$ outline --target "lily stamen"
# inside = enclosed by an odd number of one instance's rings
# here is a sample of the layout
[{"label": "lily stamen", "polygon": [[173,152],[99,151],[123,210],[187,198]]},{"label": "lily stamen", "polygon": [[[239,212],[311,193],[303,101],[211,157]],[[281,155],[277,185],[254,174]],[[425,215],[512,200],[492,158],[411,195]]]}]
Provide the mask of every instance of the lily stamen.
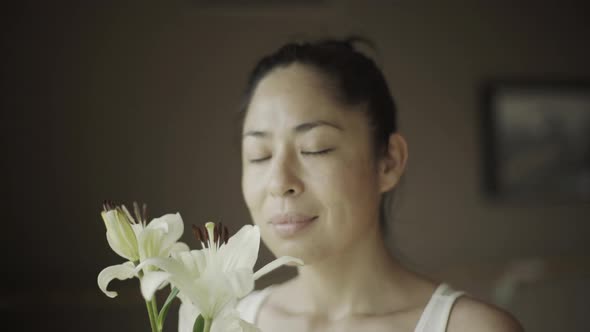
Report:
[{"label": "lily stamen", "polygon": [[103,203],[103,211],[106,212],[107,212],[114,209],[114,205],[112,201],[108,200],[104,200]]},{"label": "lily stamen", "polygon": [[207,240],[206,237],[206,231],[204,234],[200,227],[197,226],[193,224],[192,227],[193,233],[195,238],[201,243],[201,247],[204,249],[206,246],[205,244]]},{"label": "lily stamen", "polygon": [[128,219],[130,223],[130,224],[134,225],[137,224],[136,220],[133,218],[129,211],[126,207],[125,205],[121,205],[121,207],[120,209],[124,212]]},{"label": "lily stamen", "polygon": [[215,230],[215,224],[212,222],[207,222],[205,225],[206,231],[207,229],[208,241],[208,247],[218,249],[218,247],[216,243]]},{"label": "lily stamen", "polygon": [[145,203],[144,202],[142,208],[142,212],[143,220],[147,222],[147,204]]},{"label": "lily stamen", "polygon": [[138,203],[134,201],[133,204],[134,208],[134,212],[137,220],[145,227],[147,224],[147,205],[144,203],[142,206],[142,210],[140,211]]},{"label": "lily stamen", "polygon": [[192,226],[193,234],[196,240],[200,242],[203,249],[207,248],[218,249],[224,244],[228,242],[230,237],[228,228],[221,223],[217,224],[210,222],[205,225],[204,229],[200,227],[193,224]]}]

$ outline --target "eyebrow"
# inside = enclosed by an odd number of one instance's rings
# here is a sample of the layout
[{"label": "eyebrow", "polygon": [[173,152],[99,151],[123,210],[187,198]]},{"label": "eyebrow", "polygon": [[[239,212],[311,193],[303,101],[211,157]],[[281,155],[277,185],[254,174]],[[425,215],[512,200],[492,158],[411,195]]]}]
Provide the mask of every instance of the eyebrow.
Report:
[{"label": "eyebrow", "polygon": [[[343,128],[333,123],[327,121],[319,120],[318,121],[308,122],[300,124],[294,127],[293,130],[296,134],[300,134],[311,130],[317,127],[326,126],[334,128],[343,131]],[[250,136],[255,137],[263,138],[269,136],[269,133],[265,131],[260,131],[252,130],[244,133],[243,138]]]}]

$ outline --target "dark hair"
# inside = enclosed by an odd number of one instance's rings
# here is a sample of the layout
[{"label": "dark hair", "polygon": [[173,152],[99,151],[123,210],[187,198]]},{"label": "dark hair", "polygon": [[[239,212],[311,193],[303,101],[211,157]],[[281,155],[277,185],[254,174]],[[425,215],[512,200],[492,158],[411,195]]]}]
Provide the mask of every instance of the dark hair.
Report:
[{"label": "dark hair", "polygon": [[[397,131],[396,107],[385,78],[375,62],[355,48],[355,44],[364,44],[374,49],[374,44],[365,38],[355,36],[344,39],[324,39],[312,42],[289,43],[281,47],[273,53],[263,57],[255,66],[248,78],[240,111],[243,120],[247,111],[253,94],[259,82],[274,69],[288,66],[295,63],[307,65],[317,70],[336,83],[336,95],[344,104],[354,105],[366,103],[369,122],[371,128],[375,157],[386,152],[388,146],[389,136]],[[380,208],[380,225],[387,234],[388,209],[391,205],[393,192],[388,192],[382,196]]]}]

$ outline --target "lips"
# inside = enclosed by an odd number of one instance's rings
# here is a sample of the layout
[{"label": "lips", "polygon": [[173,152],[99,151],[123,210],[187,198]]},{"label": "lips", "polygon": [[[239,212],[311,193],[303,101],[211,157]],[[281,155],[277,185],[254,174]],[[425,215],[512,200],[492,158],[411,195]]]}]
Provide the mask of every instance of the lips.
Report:
[{"label": "lips", "polygon": [[269,223],[272,224],[273,228],[278,235],[284,238],[288,238],[293,236],[297,234],[306,228],[315,221],[319,217],[296,213],[286,213],[282,214],[276,215],[271,218]]},{"label": "lips", "polygon": [[279,214],[274,216],[270,219],[270,223],[273,224],[288,224],[303,223],[311,221],[318,217],[303,214],[295,213],[286,213],[282,214]]}]

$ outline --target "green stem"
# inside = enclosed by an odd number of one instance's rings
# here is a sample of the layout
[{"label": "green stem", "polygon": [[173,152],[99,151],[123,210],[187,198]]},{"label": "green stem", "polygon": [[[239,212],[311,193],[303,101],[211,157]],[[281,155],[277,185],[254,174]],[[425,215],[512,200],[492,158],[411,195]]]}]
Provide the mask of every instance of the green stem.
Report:
[{"label": "green stem", "polygon": [[157,331],[159,332],[161,331],[161,327],[159,327],[158,320],[159,311],[157,305],[157,300],[155,295],[154,295],[151,301],[152,311],[153,316],[157,327]]},{"label": "green stem", "polygon": [[151,328],[152,332],[159,332],[158,329],[156,319],[156,315],[154,314],[153,307],[152,302],[153,304],[153,300],[151,301],[146,301],[146,307],[148,312],[150,323]]},{"label": "green stem", "polygon": [[212,323],[212,320],[210,319],[205,319],[204,322],[204,327],[203,332],[210,332],[211,327]]},{"label": "green stem", "polygon": [[[160,328],[158,325],[158,313],[156,299],[154,294],[152,300],[148,301],[146,299],[146,306],[148,313],[152,332],[161,332]],[[139,280],[140,278],[140,281],[144,274],[143,271],[139,271]],[[139,265],[137,260],[136,262],[133,262],[135,266]]]}]

